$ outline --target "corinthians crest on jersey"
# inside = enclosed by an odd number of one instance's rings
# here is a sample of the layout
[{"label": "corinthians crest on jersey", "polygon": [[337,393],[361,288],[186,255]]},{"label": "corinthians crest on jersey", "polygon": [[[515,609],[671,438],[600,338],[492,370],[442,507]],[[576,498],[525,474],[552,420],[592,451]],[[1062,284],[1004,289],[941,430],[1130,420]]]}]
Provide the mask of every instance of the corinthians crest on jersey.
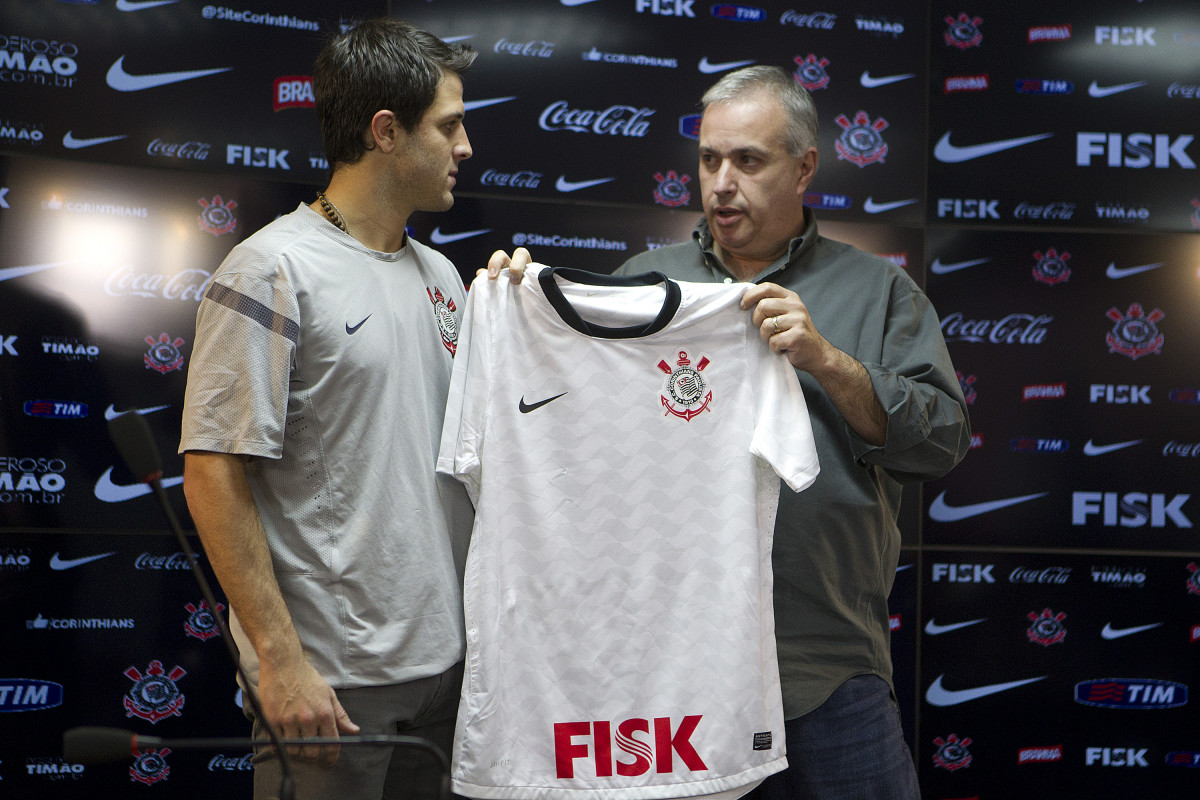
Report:
[{"label": "corinthians crest on jersey", "polygon": [[453,356],[456,352],[458,333],[458,323],[453,313],[456,309],[453,299],[446,299],[439,288],[434,286],[432,290],[427,287],[427,293],[434,308],[434,315],[443,344]]},{"label": "corinthians crest on jersey", "polygon": [[657,366],[667,376],[660,394],[660,401],[666,415],[673,415],[686,421],[690,420],[709,409],[713,394],[703,373],[711,363],[708,357],[702,355],[694,367],[686,351],[679,351],[674,368],[665,359],[659,361]]}]

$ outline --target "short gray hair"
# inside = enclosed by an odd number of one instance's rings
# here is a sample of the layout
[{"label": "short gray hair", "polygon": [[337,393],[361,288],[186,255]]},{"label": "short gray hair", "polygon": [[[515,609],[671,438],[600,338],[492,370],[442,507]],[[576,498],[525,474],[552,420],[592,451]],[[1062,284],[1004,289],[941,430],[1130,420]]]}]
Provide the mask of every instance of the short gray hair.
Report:
[{"label": "short gray hair", "polygon": [[817,147],[818,116],[815,105],[809,92],[784,70],[773,66],[752,66],[726,74],[704,94],[701,100],[702,109],[706,110],[710,105],[733,101],[756,92],[764,92],[778,101],[783,108],[787,117],[785,132],[785,143],[789,156],[800,157],[809,148]]}]

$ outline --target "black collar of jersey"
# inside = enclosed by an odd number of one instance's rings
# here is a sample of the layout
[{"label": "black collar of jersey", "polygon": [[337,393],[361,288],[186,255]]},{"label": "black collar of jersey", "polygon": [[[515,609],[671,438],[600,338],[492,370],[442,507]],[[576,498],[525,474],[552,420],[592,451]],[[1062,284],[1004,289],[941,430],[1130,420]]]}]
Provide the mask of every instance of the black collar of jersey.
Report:
[{"label": "black collar of jersey", "polygon": [[[621,277],[568,268],[551,268],[542,270],[538,275],[538,280],[547,299],[558,314],[570,327],[588,336],[613,339],[634,338],[650,335],[664,329],[674,317],[681,303],[681,291],[678,285],[661,273],[653,272]],[[663,285],[666,291],[665,300],[657,316],[646,324],[623,327],[607,327],[588,322],[579,315],[564,295],[556,280],[556,276],[578,284],[597,286],[634,288],[644,286]]]}]

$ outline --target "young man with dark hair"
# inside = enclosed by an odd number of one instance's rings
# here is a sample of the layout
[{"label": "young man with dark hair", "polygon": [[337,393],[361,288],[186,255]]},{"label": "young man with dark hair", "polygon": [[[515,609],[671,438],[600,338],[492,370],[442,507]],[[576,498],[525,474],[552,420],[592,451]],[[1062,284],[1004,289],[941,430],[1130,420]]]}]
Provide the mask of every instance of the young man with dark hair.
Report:
[{"label": "young man with dark hair", "polygon": [[[446,258],[405,234],[411,212],[449,210],[459,164],[472,153],[463,122],[462,77],[476,54],[393,19],[377,19],[332,38],[313,68],[316,108],[333,174],[326,190],[233,248],[200,304],[186,395],[180,451],[185,454],[185,496],[210,562],[230,602],[233,633],[267,719],[285,737],[400,733],[424,737],[449,752],[461,679],[464,644],[460,580],[473,511],[462,486],[434,472],[464,293],[460,274]],[[410,798],[419,782],[436,792],[441,776],[418,777],[399,748],[292,747],[298,798]],[[255,797],[271,797],[279,786],[279,761],[265,745],[256,755]]]}]

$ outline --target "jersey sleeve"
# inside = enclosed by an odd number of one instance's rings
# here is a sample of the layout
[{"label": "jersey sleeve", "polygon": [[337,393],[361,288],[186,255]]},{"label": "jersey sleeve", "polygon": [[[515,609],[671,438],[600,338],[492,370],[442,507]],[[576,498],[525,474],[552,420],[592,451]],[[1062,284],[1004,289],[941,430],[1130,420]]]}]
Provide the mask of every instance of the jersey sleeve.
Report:
[{"label": "jersey sleeve", "polygon": [[750,326],[747,336],[749,376],[754,386],[755,422],[751,451],[766,461],[793,491],[799,492],[811,485],[819,473],[819,461],[806,402],[794,369],[785,356],[773,352],[757,335],[757,331]]},{"label": "jersey sleeve", "polygon": [[196,334],[185,393],[180,451],[201,450],[278,459],[282,456],[291,371],[299,338],[299,309],[294,295],[283,281],[273,282],[261,276],[228,271],[214,279],[197,309]]},{"label": "jersey sleeve", "polygon": [[490,354],[492,337],[489,309],[500,297],[496,285],[508,279],[490,280],[484,278],[473,281],[468,293],[453,365],[436,471],[452,476],[464,484],[473,503],[478,504],[481,476],[481,458],[492,375],[493,362]]}]

